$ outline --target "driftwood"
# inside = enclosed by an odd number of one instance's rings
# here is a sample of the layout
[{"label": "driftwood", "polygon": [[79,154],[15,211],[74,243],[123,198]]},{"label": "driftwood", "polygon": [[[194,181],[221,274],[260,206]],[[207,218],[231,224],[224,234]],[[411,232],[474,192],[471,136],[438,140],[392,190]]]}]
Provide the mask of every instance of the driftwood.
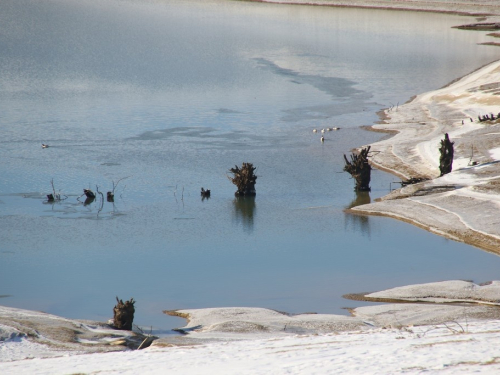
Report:
[{"label": "driftwood", "polygon": [[135,302],[133,298],[128,301],[124,302],[116,296],[117,304],[113,309],[114,315],[113,322],[113,326],[118,329],[123,330],[132,330],[132,325],[134,317],[135,310],[134,306]]},{"label": "driftwood", "polygon": [[500,111],[497,116],[496,118],[495,115],[496,114],[490,113],[489,115],[487,114],[483,116],[479,115],[478,114],[478,118],[479,122],[492,121],[500,119]]},{"label": "driftwood", "polygon": [[429,180],[428,178],[420,177],[412,177],[404,181],[403,179],[401,182],[401,186],[403,187],[405,186],[414,184]]},{"label": "driftwood", "polygon": [[449,138],[448,133],[445,133],[445,138],[441,141],[441,145],[439,149],[440,153],[440,176],[452,172],[452,167],[454,151],[454,142],[451,142]]},{"label": "driftwood", "polygon": [[233,175],[233,177],[228,177],[233,184],[237,186],[237,190],[235,193],[236,196],[256,196],[255,186],[257,177],[254,173],[256,169],[252,163],[243,163],[241,169],[237,166],[229,170]]},{"label": "driftwood", "polygon": [[355,187],[355,191],[370,191],[371,167],[368,161],[368,154],[370,150],[370,146],[361,150],[360,153],[352,153],[350,157],[350,162],[344,153],[344,158],[345,162],[344,171],[349,172],[356,182]]}]

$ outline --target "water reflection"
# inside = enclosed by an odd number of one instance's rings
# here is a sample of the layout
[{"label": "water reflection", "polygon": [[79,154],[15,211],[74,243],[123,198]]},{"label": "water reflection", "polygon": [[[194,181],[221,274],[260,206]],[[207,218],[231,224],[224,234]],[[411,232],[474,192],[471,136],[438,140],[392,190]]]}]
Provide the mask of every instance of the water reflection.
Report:
[{"label": "water reflection", "polygon": [[362,205],[371,203],[371,199],[370,194],[368,191],[359,191],[361,192],[356,192],[356,196],[355,197],[347,208],[351,208]]},{"label": "water reflection", "polygon": [[86,198],[84,202],[84,206],[87,206],[93,203],[95,199],[96,198],[91,197],[87,197],[89,198]]},{"label": "water reflection", "polygon": [[[350,213],[345,213],[345,223],[346,227],[351,225],[355,231],[358,231],[364,235],[370,235],[369,217],[365,215],[354,214]],[[370,193],[366,191],[355,192],[355,198],[351,202],[346,208],[349,209],[358,206],[371,203]]]},{"label": "water reflection", "polygon": [[202,186],[201,191],[201,200],[203,201],[207,199],[207,200],[210,199],[211,193],[211,191],[209,189],[205,190]]},{"label": "water reflection", "polygon": [[234,217],[233,221],[238,224],[242,223],[245,231],[249,233],[253,232],[255,210],[256,206],[255,201],[255,197],[251,196],[238,196],[233,200],[234,210]]}]

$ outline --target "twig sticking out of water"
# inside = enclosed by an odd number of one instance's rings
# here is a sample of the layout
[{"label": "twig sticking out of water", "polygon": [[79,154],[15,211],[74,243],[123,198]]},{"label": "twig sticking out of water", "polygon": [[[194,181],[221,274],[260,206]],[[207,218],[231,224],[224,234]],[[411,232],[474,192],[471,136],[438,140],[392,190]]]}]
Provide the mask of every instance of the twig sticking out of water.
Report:
[{"label": "twig sticking out of water", "polygon": [[53,179],[51,179],[51,184],[53,192],[52,194],[48,194],[47,197],[48,202],[51,202],[60,201],[68,198],[65,195],[64,198],[62,198],[60,193],[56,193],[56,192]]},{"label": "twig sticking out of water", "polygon": [[98,190],[100,189],[99,188],[97,184],[96,187],[96,191],[101,197],[101,203],[99,209],[98,207],[97,217],[101,211],[102,211],[104,203],[104,196],[102,192]]},{"label": "twig sticking out of water", "polygon": [[107,201],[110,202],[114,202],[115,189],[116,189],[119,183],[120,182],[125,179],[129,178],[131,176],[129,176],[121,178],[115,183],[113,179],[112,184],[112,191],[108,191],[107,194]]}]

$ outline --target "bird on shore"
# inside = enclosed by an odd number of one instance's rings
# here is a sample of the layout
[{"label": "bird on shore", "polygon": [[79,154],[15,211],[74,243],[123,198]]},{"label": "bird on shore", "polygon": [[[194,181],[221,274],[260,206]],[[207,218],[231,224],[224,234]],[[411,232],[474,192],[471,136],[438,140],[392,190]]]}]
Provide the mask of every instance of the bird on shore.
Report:
[{"label": "bird on shore", "polygon": [[323,129],[322,128],[321,133],[325,133],[325,129]]},{"label": "bird on shore", "polygon": [[317,133],[317,129],[313,129],[313,133]]},{"label": "bird on shore", "polygon": [[321,142],[324,142],[324,136],[321,136]]},{"label": "bird on shore", "polygon": [[48,148],[49,146],[50,145],[44,144],[42,144],[42,148]]},{"label": "bird on shore", "polygon": [[334,127],[331,129],[335,131],[341,129],[338,127]]}]

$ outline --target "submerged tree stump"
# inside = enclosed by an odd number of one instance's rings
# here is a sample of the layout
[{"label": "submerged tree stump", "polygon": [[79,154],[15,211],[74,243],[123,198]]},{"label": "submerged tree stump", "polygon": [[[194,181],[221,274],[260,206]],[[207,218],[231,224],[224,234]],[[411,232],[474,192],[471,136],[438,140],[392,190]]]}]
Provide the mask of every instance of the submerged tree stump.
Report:
[{"label": "submerged tree stump", "polygon": [[128,301],[124,302],[116,296],[117,304],[113,309],[114,315],[113,322],[113,326],[118,329],[123,330],[132,330],[132,325],[134,317],[135,310],[134,306],[135,302],[133,298]]},{"label": "submerged tree stump", "polygon": [[454,142],[451,142],[449,138],[448,133],[445,133],[445,138],[441,141],[441,145],[439,149],[440,153],[440,177],[452,171],[452,167],[454,152]]},{"label": "submerged tree stump", "polygon": [[202,186],[201,189],[201,195],[202,199],[210,198],[211,194],[211,191],[208,189],[205,190]]},{"label": "submerged tree stump", "polygon": [[254,173],[256,169],[252,163],[243,163],[241,169],[237,166],[229,170],[233,175],[233,177],[228,177],[233,184],[237,186],[237,190],[235,193],[236,196],[256,196],[255,186],[257,177]]},{"label": "submerged tree stump", "polygon": [[84,193],[86,197],[91,199],[95,199],[96,197],[95,193],[92,190],[88,189],[83,189]]},{"label": "submerged tree stump", "polygon": [[370,191],[371,167],[368,161],[368,154],[371,146],[369,146],[361,150],[360,153],[352,153],[350,157],[350,162],[344,153],[344,158],[345,162],[344,171],[348,172],[355,180],[355,191]]}]

